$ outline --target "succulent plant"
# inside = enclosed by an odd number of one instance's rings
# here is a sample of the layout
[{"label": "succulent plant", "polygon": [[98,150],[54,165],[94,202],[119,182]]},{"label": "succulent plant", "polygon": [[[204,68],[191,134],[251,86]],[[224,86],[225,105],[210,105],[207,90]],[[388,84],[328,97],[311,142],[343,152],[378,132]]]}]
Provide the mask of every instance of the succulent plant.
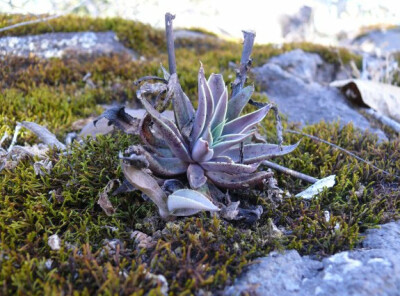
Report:
[{"label": "succulent plant", "polygon": [[[170,74],[162,67],[164,78],[150,76],[140,78],[136,84],[149,80],[162,81],[154,84],[144,83],[136,93],[146,111],[139,125],[139,134],[143,144],[131,146],[125,153],[126,156],[121,155],[123,172],[128,182],[141,191],[157,205],[161,216],[166,219],[171,216],[190,215],[202,211],[218,211],[216,204],[225,206],[213,200],[208,185],[212,184],[217,187],[227,189],[242,189],[259,184],[273,176],[271,171],[258,171],[260,164],[267,159],[289,153],[296,148],[297,144],[286,146],[281,145],[280,129],[278,129],[278,144],[258,143],[251,142],[257,126],[272,108],[273,104],[262,104],[256,111],[240,116],[255,90],[253,86],[243,87],[251,62],[250,55],[254,40],[255,34],[251,32],[244,32],[244,43],[240,67],[237,71],[235,80],[232,84],[232,97],[228,100],[228,90],[221,74],[211,74],[207,81],[202,64],[198,73],[198,106],[196,111],[180,85],[176,70],[172,25],[173,15],[166,13],[166,30],[168,57]],[[120,108],[114,108],[101,116],[109,119],[111,123],[127,132],[138,124]],[[166,190],[166,180],[186,176],[190,189],[175,186],[173,190]],[[162,113],[171,101],[173,106],[173,118],[169,118]],[[238,202],[227,205],[237,211]],[[154,104],[146,98],[148,94],[155,98]],[[171,185],[179,182],[169,181]],[[257,211],[257,217],[263,211]]]},{"label": "succulent plant", "polygon": [[[248,102],[254,90],[253,86],[244,87],[228,101],[228,91],[221,74],[211,74],[207,81],[202,64],[198,74],[198,107],[196,111],[191,102],[182,89],[176,73],[171,75],[164,71],[165,78],[168,82],[166,90],[166,100],[172,99],[174,119],[169,119],[160,112],[145,98],[143,91],[139,90],[137,94],[147,113],[140,122],[139,132],[143,145],[131,146],[128,152],[128,157],[121,157],[130,163],[123,166],[125,175],[128,181],[137,188],[141,190],[157,204],[163,217],[170,215],[187,215],[196,213],[202,210],[215,211],[219,209],[213,205],[208,198],[201,193],[208,182],[221,188],[232,189],[246,188],[261,183],[273,174],[269,171],[257,171],[263,160],[289,153],[295,149],[298,145],[282,146],[280,144],[252,143],[251,139],[257,126],[264,118],[271,108],[272,104],[267,104],[254,112],[241,116],[243,109]],[[151,174],[162,179],[169,179],[186,175],[191,190],[185,189],[173,193],[167,197],[158,184],[145,170],[150,169]]]},{"label": "succulent plant", "polygon": [[157,177],[170,178],[186,174],[191,189],[198,189],[208,181],[222,188],[246,188],[261,182],[270,176],[270,172],[257,170],[263,160],[289,153],[296,148],[297,144],[286,146],[262,143],[251,143],[250,141],[257,125],[268,113],[272,105],[268,104],[253,112],[245,115],[239,116],[245,106],[248,102],[254,90],[253,86],[248,86],[242,89],[228,101],[228,91],[221,74],[213,74],[206,80],[202,65],[198,74],[198,107],[195,111],[190,101],[181,88],[175,73],[169,77],[167,96],[171,96],[174,112],[175,122],[165,117],[159,112],[138,92],[139,97],[149,116],[144,117],[141,126],[141,137],[145,145],[136,147],[136,154],[144,156],[149,164],[149,168]]}]

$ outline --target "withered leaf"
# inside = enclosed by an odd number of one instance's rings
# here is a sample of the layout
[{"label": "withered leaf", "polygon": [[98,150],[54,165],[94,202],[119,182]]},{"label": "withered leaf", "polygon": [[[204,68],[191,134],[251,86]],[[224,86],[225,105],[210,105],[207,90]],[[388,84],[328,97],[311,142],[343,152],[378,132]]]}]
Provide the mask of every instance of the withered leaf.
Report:
[{"label": "withered leaf", "polygon": [[50,159],[45,159],[43,160],[42,160],[35,162],[33,166],[35,174],[36,175],[43,176],[50,173],[50,172],[53,167],[52,161],[48,160]]},{"label": "withered leaf", "polygon": [[109,181],[103,191],[99,195],[98,203],[102,209],[103,209],[107,216],[110,216],[115,213],[115,209],[110,201],[108,197],[109,192],[112,190],[115,184],[116,183],[120,184],[120,181],[116,179],[113,179]]},{"label": "withered leaf", "polygon": [[400,122],[400,87],[368,80],[356,79],[351,80],[345,80],[335,81],[330,84],[330,86],[340,88],[345,95],[350,99],[361,101],[373,109],[399,122]]},{"label": "withered leaf", "polygon": [[138,231],[133,231],[130,236],[131,239],[134,239],[135,243],[137,243],[137,247],[140,249],[148,249],[154,247],[157,243],[152,237],[142,232]]}]

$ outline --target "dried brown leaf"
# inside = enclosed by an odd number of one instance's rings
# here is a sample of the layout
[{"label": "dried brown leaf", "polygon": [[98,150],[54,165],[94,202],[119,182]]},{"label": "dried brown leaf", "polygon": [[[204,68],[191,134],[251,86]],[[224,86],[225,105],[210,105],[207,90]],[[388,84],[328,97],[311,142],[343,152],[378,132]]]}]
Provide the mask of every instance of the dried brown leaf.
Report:
[{"label": "dried brown leaf", "polygon": [[357,100],[362,102],[378,112],[387,116],[399,122],[400,122],[400,87],[368,80],[354,79],[352,80],[347,80],[333,81],[330,85],[341,89],[344,94],[350,99]]},{"label": "dried brown leaf", "polygon": [[116,179],[113,179],[109,181],[103,191],[103,192],[100,193],[99,197],[98,202],[97,202],[104,211],[108,217],[114,214],[115,213],[115,209],[110,201],[108,197],[108,195],[113,188],[116,182],[117,183],[120,185],[120,181]]},{"label": "dried brown leaf", "polygon": [[148,249],[154,247],[157,243],[152,237],[142,232],[138,231],[133,231],[130,236],[131,239],[134,239],[134,241],[139,249]]}]

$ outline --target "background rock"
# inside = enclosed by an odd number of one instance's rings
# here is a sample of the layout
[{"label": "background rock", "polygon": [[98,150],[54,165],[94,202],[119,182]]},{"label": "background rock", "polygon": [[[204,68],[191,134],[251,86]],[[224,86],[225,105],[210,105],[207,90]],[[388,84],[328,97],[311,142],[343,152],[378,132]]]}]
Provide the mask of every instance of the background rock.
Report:
[{"label": "background rock", "polygon": [[382,53],[391,53],[400,51],[400,27],[396,27],[391,29],[385,30],[374,30],[367,33],[355,39],[351,43],[351,45],[356,48],[365,52],[374,53],[378,50]]},{"label": "background rock", "polygon": [[278,105],[280,111],[288,117],[289,121],[296,122],[303,124],[313,124],[324,120],[329,122],[340,120],[341,124],[346,124],[352,122],[354,126],[362,130],[368,129],[378,134],[381,139],[385,139],[386,137],[383,132],[372,127],[366,118],[357,111],[357,106],[350,104],[348,101],[337,89],[324,85],[340,77],[345,77],[345,71],[340,69],[323,61],[319,55],[314,53],[306,53],[299,49],[292,51],[270,59],[268,63],[252,70],[255,76],[255,81],[267,95],[270,100]]},{"label": "background rock", "polygon": [[189,39],[194,40],[198,39],[202,40],[210,38],[214,40],[216,42],[219,40],[218,37],[208,34],[201,32],[189,30],[175,30],[174,33],[174,38],[177,39]]},{"label": "background rock", "polygon": [[120,43],[115,33],[111,32],[84,32],[62,33],[50,33],[32,36],[12,37],[6,37],[0,38],[0,54],[4,55],[8,54],[27,57],[32,56],[36,56],[42,58],[59,58],[66,55],[91,55],[93,56],[115,54],[126,54],[136,60],[137,54],[133,51],[127,48]]}]

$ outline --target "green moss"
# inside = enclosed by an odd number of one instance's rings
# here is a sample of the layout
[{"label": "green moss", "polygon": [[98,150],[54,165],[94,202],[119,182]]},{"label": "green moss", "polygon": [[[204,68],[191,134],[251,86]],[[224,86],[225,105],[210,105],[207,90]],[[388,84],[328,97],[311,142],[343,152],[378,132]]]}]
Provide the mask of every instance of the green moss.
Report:
[{"label": "green moss", "polygon": [[[64,154],[51,150],[47,157],[55,164],[50,174],[36,177],[32,165],[36,159],[26,158],[14,169],[0,172],[0,295],[48,295],[64,293],[68,295],[145,295],[160,295],[162,285],[149,273],[166,276],[171,294],[190,295],[200,290],[215,293],[231,282],[252,259],[285,248],[295,249],[304,254],[325,255],[352,248],[360,241],[360,233],[366,229],[399,217],[400,210],[398,179],[385,175],[326,145],[304,138],[296,152],[275,160],[281,164],[316,177],[337,174],[337,185],[309,202],[290,196],[278,204],[267,198],[263,192],[255,191],[245,198],[251,203],[263,205],[264,213],[259,221],[251,226],[238,222],[227,222],[204,214],[193,218],[181,218],[167,224],[158,218],[156,208],[134,192],[109,197],[117,213],[108,217],[97,203],[99,194],[111,179],[123,179],[117,153],[137,141],[135,137],[115,133],[74,145]],[[10,135],[17,121],[28,120],[45,125],[62,139],[75,120],[101,113],[100,104],[117,102],[136,104],[133,81],[144,75],[161,75],[159,63],[166,65],[166,55],[162,54],[164,43],[152,29],[146,33],[131,27],[142,28],[140,24],[116,19],[90,19],[68,16],[52,24],[55,31],[94,30],[119,30],[129,36],[125,44],[134,48],[138,43],[143,53],[149,49],[148,61],[132,61],[123,56],[112,56],[87,59],[77,58],[42,60],[31,58],[7,58],[0,60],[1,91],[0,96],[0,137],[6,130]],[[228,67],[229,62],[239,63],[241,44],[212,41],[197,42],[182,41],[176,51],[178,71],[183,88],[192,100],[196,101],[198,61],[203,62],[207,74],[221,72],[228,84],[234,80],[234,71]],[[304,128],[305,132],[329,141],[353,152],[395,175],[400,175],[400,140],[395,137],[392,142],[378,144],[375,136],[359,132],[349,125],[342,128],[337,124],[321,123]],[[253,53],[254,65],[261,65],[270,57],[299,46],[308,51],[321,53],[327,61],[339,63],[336,51],[311,44],[291,44],[278,48],[271,45],[256,46]],[[295,195],[309,184],[276,172],[280,187]],[[157,243],[141,251],[130,236],[133,230],[139,230],[155,238]],[[271,141],[275,140],[274,116],[270,113],[259,130]],[[49,28],[43,25],[27,26],[6,34],[46,33]],[[51,234],[58,234],[62,240],[62,250],[52,251],[46,242]],[[19,138],[19,144],[36,143],[36,137],[24,130]],[[22,20],[22,15],[18,18],[2,15],[2,27]],[[286,232],[281,236],[277,236],[271,232],[271,221]],[[299,141],[300,136],[286,133],[284,142],[293,143]],[[359,58],[342,51],[340,55],[344,63]],[[268,101],[264,95],[255,92],[254,99],[258,101]],[[82,80],[90,72],[94,88]],[[324,211],[330,211],[331,221],[325,221]],[[107,246],[107,240],[114,242],[116,247]],[[284,127],[294,128],[284,121]]]},{"label": "green moss", "polygon": [[218,35],[214,33],[203,28],[197,27],[192,27],[184,29],[187,30],[200,33],[213,37],[218,37]]}]

